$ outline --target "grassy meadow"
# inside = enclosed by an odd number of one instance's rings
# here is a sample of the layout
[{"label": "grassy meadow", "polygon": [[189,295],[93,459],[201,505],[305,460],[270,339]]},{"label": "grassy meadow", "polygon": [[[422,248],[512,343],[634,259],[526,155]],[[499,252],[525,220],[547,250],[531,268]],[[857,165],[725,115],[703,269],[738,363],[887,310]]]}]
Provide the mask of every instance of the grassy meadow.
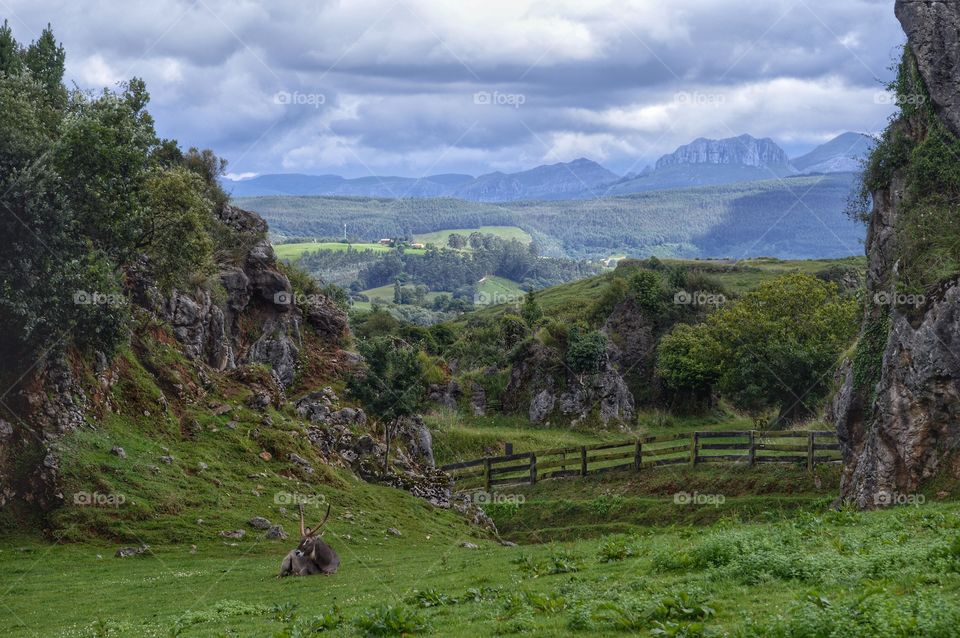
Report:
[{"label": "grassy meadow", "polygon": [[447,247],[449,236],[453,234],[459,234],[466,237],[475,232],[483,234],[491,234],[505,240],[515,239],[524,243],[530,243],[532,239],[531,235],[521,228],[514,226],[481,226],[470,228],[457,228],[417,234],[413,237],[415,242],[427,244],[431,243],[439,247]]},{"label": "grassy meadow", "polygon": [[[462,524],[427,507],[403,521],[373,521],[374,511],[358,511],[350,521],[338,515],[326,537],[344,558],[340,573],[331,577],[276,579],[275,571],[290,542],[217,540],[153,546],[148,556],[114,559],[115,543],[48,544],[33,538],[6,538],[0,546],[0,567],[5,575],[0,600],[0,627],[6,636],[356,636],[562,636],[884,636],[956,637],[960,619],[960,507],[955,503],[932,503],[871,513],[827,510],[835,481],[824,478],[820,488],[781,467],[781,475],[761,479],[759,485],[791,489],[791,495],[730,496],[722,506],[676,505],[668,494],[624,494],[631,482],[546,481],[527,493],[509,493],[489,508],[506,535],[522,541],[517,547],[471,537]],[[674,489],[671,480],[715,490],[725,482],[704,469],[702,475],[655,477],[647,489]],[[387,533],[388,523],[402,535]],[[563,534],[554,527],[562,519]]]}]

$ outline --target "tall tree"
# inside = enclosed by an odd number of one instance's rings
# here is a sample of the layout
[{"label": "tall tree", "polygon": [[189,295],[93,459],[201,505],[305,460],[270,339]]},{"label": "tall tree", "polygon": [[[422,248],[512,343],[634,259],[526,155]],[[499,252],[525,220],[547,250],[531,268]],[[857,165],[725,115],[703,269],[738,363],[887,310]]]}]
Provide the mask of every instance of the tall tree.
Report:
[{"label": "tall tree", "polygon": [[423,404],[425,384],[425,377],[419,350],[402,340],[390,337],[376,337],[359,343],[358,348],[367,366],[367,373],[350,378],[348,389],[353,396],[360,400],[368,411],[383,423],[386,448],[383,472],[387,470],[392,439],[401,420],[416,413]]},{"label": "tall tree", "polygon": [[528,327],[533,328],[536,323],[543,317],[543,312],[539,304],[536,299],[535,291],[530,290],[524,298],[523,305],[521,311],[521,315]]},{"label": "tall tree", "polygon": [[48,96],[53,103],[59,106],[66,105],[67,96],[63,81],[65,69],[65,50],[56,40],[49,23],[37,40],[29,45],[24,54],[24,61],[33,78],[43,86]]},{"label": "tall tree", "polygon": [[18,75],[21,73],[23,66],[23,54],[22,49],[18,42],[14,39],[12,32],[7,20],[4,20],[2,27],[0,27],[0,72],[10,77]]}]

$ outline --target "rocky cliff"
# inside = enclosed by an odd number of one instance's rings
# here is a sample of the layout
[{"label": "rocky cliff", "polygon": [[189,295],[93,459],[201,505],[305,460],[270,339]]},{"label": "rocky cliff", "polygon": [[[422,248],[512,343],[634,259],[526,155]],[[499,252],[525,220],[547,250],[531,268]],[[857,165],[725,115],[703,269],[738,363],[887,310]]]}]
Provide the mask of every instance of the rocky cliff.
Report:
[{"label": "rocky cliff", "polygon": [[761,168],[766,167],[784,168],[789,166],[789,160],[785,151],[769,138],[757,139],[749,135],[742,135],[738,137],[718,140],[699,138],[689,144],[679,147],[674,153],[663,156],[656,162],[656,170],[669,166],[685,164],[700,164],[733,165]]},{"label": "rocky cliff", "polygon": [[[326,359],[350,359],[340,349],[348,335],[346,314],[326,296],[296,294],[287,276],[280,270],[266,236],[266,223],[257,215],[226,205],[216,214],[234,234],[236,245],[219,258],[219,286],[179,290],[163,295],[147,273],[148,267],[132,269],[127,278],[134,319],[129,355],[109,359],[99,352],[91,358],[65,345],[55,346],[6,394],[0,426],[0,506],[17,501],[47,512],[64,501],[59,479],[62,437],[121,410],[113,390],[137,372],[131,366],[143,365],[161,390],[156,404],[141,410],[146,419],[177,412],[180,405],[195,404],[221,391],[210,377],[211,372],[229,372],[247,364],[261,364],[269,370],[269,377],[240,374],[235,378],[251,391],[251,404],[260,409],[284,400],[284,390],[292,387],[310,348],[327,352]],[[170,336],[188,364],[150,365],[151,345]]]},{"label": "rocky cliff", "polygon": [[[896,13],[908,36],[908,47],[896,86],[903,104],[909,105],[890,126],[872,159],[867,179],[873,193],[866,249],[869,260],[865,316],[856,352],[838,373],[838,388],[829,411],[838,431],[845,462],[840,496],[864,509],[898,502],[936,477],[960,478],[960,423],[960,286],[955,275],[920,270],[932,282],[919,293],[904,285],[913,283],[908,276],[933,245],[925,233],[911,233],[930,214],[946,218],[952,207],[943,187],[919,181],[924,172],[917,167],[935,144],[954,145],[960,122],[958,47],[960,43],[960,4],[925,0],[897,0]],[[948,153],[938,164],[941,173],[960,160]],[[920,77],[911,84],[910,75],[915,68]]]}]

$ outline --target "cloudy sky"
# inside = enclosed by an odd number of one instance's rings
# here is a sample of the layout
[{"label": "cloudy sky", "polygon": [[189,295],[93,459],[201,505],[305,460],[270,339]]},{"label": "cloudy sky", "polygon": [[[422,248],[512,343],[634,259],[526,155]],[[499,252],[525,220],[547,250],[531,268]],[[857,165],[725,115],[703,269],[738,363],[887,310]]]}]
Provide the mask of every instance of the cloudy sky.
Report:
[{"label": "cloudy sky", "polygon": [[794,156],[846,130],[879,132],[893,108],[881,89],[903,38],[890,0],[205,0],[0,0],[0,17],[8,18],[18,40],[31,41],[48,21],[67,49],[67,79],[84,88],[110,86],[133,75],[146,78],[159,131],[185,145],[208,146],[227,158],[233,175],[280,172],[409,175],[523,170],[539,164],[589,157],[622,174],[637,169],[696,137],[770,136]]}]

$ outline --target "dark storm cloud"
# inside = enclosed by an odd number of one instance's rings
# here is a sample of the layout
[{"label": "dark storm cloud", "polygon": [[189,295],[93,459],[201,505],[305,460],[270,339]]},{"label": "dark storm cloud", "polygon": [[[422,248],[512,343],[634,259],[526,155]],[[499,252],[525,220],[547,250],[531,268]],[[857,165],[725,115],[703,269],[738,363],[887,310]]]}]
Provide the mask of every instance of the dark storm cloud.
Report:
[{"label": "dark storm cloud", "polygon": [[589,3],[561,0],[357,0],[352,2],[230,1],[73,2],[10,0],[2,7],[20,40],[31,40],[48,21],[67,47],[69,79],[86,88],[109,85],[137,74],[148,81],[159,130],[185,144],[213,147],[230,160],[232,172],[315,172],[417,174],[425,172],[512,170],[587,155],[619,171],[634,169],[696,136],[721,137],[745,132],[772,137],[795,153],[845,130],[878,130],[893,107],[879,93],[902,38],[889,0],[673,0],[597,1]]}]

